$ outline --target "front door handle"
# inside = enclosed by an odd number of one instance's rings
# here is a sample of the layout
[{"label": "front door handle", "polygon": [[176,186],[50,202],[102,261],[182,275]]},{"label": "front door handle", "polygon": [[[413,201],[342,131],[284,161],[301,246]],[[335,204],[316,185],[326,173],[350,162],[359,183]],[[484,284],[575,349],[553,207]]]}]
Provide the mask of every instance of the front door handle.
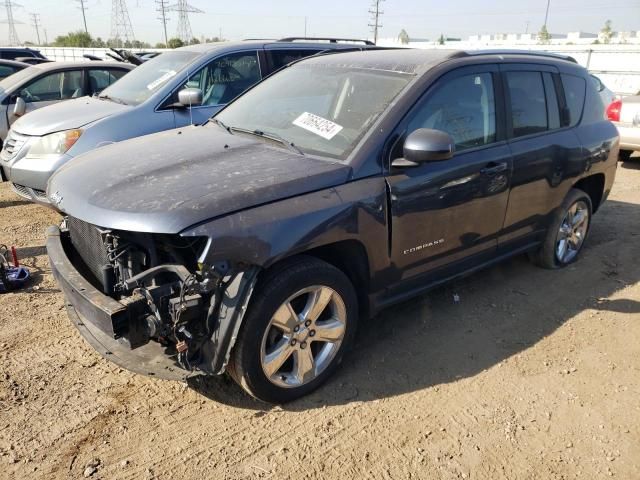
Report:
[{"label": "front door handle", "polygon": [[492,176],[498,173],[506,171],[508,167],[506,162],[495,163],[497,162],[491,162],[488,166],[481,169],[480,172],[484,175]]}]

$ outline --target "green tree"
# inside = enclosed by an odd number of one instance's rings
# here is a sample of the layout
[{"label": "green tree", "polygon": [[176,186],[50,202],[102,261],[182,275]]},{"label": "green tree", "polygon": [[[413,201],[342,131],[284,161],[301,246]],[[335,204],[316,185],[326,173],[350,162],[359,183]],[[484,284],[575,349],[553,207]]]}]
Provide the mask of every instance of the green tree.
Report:
[{"label": "green tree", "polygon": [[194,37],[195,38],[193,38],[189,41],[189,45],[191,45],[200,44],[200,40]]},{"label": "green tree", "polygon": [[550,43],[551,37],[551,36],[548,31],[546,25],[543,25],[540,30],[538,34],[538,43],[542,44],[546,44]]},{"label": "green tree", "polygon": [[59,47],[85,47],[83,48],[91,47],[93,42],[91,35],[84,31],[80,30],[81,31],[71,32],[66,35],[56,37],[53,45]]},{"label": "green tree", "polygon": [[173,49],[178,48],[184,46],[184,42],[179,38],[170,38],[167,43],[167,47]]},{"label": "green tree", "polygon": [[155,48],[160,49],[168,48],[166,46],[166,44],[159,42],[160,43],[156,43]]},{"label": "green tree", "polygon": [[96,37],[98,38],[94,39],[91,46],[97,48],[104,48],[106,47],[106,43],[105,42],[101,37]]},{"label": "green tree", "polygon": [[445,43],[445,38],[443,34],[442,33],[438,40],[438,44],[440,45],[444,45]]},{"label": "green tree", "polygon": [[612,23],[611,20],[607,20],[604,25],[604,26],[601,30],[601,36],[603,43],[608,44],[609,44],[614,33],[611,27]]},{"label": "green tree", "polygon": [[398,36],[398,41],[399,39],[400,43],[405,45],[409,43],[410,39],[409,35],[408,34],[405,29],[402,29]]}]

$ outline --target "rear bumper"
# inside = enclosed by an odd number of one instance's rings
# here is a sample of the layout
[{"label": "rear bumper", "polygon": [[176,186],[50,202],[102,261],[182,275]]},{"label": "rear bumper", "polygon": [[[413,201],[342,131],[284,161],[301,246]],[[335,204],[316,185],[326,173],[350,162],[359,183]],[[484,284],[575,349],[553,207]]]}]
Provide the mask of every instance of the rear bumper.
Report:
[{"label": "rear bumper", "polygon": [[620,124],[616,124],[620,137],[620,149],[625,150],[640,151],[640,127],[628,126],[624,126]]},{"label": "rear bumper", "polygon": [[73,324],[88,343],[106,359],[126,369],[141,374],[169,380],[184,380],[199,373],[182,369],[159,343],[152,341],[133,350],[124,338],[118,336],[117,329],[113,327],[127,320],[129,314],[126,306],[99,291],[78,272],[68,257],[63,245],[62,234],[58,227],[50,227],[47,232],[47,250],[53,275],[65,296],[68,314]]}]

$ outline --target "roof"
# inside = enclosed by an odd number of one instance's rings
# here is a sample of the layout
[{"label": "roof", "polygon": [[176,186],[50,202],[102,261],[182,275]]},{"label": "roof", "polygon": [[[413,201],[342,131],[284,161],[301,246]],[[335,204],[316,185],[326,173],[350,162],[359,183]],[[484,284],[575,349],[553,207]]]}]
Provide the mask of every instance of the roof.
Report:
[{"label": "roof", "polygon": [[181,47],[176,50],[187,51],[203,54],[218,50],[233,50],[257,48],[261,48],[272,45],[280,45],[284,47],[291,47],[298,48],[306,46],[321,46],[327,49],[335,49],[359,47],[365,47],[362,41],[355,41],[352,43],[333,43],[323,39],[315,40],[311,38],[305,40],[297,38],[296,41],[278,40],[252,40],[229,42],[203,43]]},{"label": "roof", "polygon": [[108,61],[91,61],[87,60],[82,62],[48,62],[31,65],[30,66],[33,72],[37,70],[42,71],[53,71],[59,69],[88,66],[105,67],[122,67],[131,69],[135,66],[126,62]]},{"label": "roof", "polygon": [[32,66],[32,65],[25,62],[22,62],[13,60],[5,59],[0,59],[0,64],[3,65],[7,65],[25,68]]},{"label": "roof", "polygon": [[390,50],[371,50],[342,53],[338,55],[325,55],[307,58],[301,63],[342,68],[354,68],[396,72],[410,74],[420,74],[440,63],[449,59],[464,56],[464,53],[456,50],[438,49],[394,49]]}]

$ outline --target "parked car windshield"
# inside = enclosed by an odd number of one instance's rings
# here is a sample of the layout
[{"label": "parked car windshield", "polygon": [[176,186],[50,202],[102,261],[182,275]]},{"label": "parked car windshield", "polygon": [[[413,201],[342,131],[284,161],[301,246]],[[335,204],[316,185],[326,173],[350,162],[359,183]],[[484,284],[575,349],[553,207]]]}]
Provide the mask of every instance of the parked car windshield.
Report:
[{"label": "parked car windshield", "polygon": [[297,148],[305,153],[327,156],[343,160],[347,158],[357,143],[384,110],[414,76],[409,74],[348,67],[331,67],[314,63],[302,63],[286,69],[269,78],[233,102],[214,118],[232,131],[236,128],[278,137],[294,144]]},{"label": "parked car windshield", "polygon": [[186,51],[171,51],[158,56],[140,65],[99,94],[101,98],[108,98],[114,101],[131,105],[137,105],[145,101],[175,76],[199,54]]},{"label": "parked car windshield", "polygon": [[0,81],[0,94],[4,93],[11,90],[14,87],[19,84],[22,84],[26,80],[31,78],[35,76],[34,72],[40,72],[41,70],[36,67],[27,67]]}]

